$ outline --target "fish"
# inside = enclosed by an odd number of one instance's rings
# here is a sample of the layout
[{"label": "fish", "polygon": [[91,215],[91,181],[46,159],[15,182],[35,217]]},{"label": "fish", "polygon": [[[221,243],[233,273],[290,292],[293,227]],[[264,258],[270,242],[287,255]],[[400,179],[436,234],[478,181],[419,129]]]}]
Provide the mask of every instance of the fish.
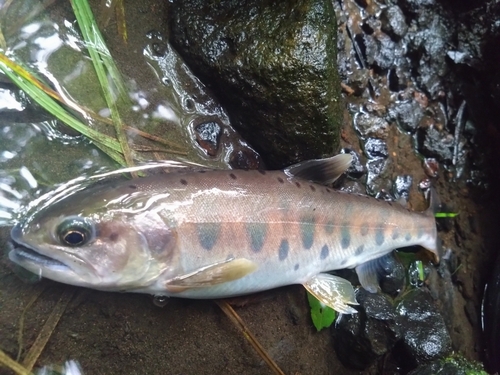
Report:
[{"label": "fish", "polygon": [[239,296],[293,284],[301,284],[321,302],[341,313],[350,314],[357,312],[355,290],[350,282],[327,272],[347,268],[355,268],[362,287],[371,292],[378,292],[378,278],[388,256],[397,248],[419,245],[430,251],[435,261],[439,262],[439,248],[435,220],[431,207],[426,212],[414,212],[397,203],[333,189],[329,186],[351,165],[352,157],[348,154],[340,154],[333,157],[302,162],[279,171],[253,170],[209,170],[205,169],[158,174],[129,180],[105,179],[84,188],[68,188],[12,228],[11,237],[16,246],[9,253],[10,260],[34,273],[59,282],[106,291],[146,293],[157,296],[202,299],[211,299]]}]

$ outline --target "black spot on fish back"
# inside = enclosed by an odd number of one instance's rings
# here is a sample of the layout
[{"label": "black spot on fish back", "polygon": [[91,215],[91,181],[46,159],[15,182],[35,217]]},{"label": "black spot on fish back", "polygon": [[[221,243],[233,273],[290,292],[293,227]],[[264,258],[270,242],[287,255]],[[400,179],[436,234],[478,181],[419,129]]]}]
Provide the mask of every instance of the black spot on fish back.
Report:
[{"label": "black spot on fish back", "polygon": [[134,190],[137,189],[137,186],[132,184],[128,186],[129,188]]},{"label": "black spot on fish back", "polygon": [[282,185],[284,182],[284,180],[280,177],[278,177],[277,179]]},{"label": "black spot on fish back", "polygon": [[297,181],[296,180],[295,185],[299,188],[301,188],[301,184]]},{"label": "black spot on fish back", "polygon": [[181,179],[180,182],[180,183],[185,186],[189,183],[184,179]]},{"label": "black spot on fish back", "polygon": [[316,191],[316,189],[313,185],[309,185],[311,190],[314,192]]},{"label": "black spot on fish back", "polygon": [[237,178],[237,177],[234,173],[230,173],[229,176],[232,178],[230,179],[236,180]]},{"label": "black spot on fish back", "polygon": [[297,263],[296,265],[295,263],[294,269],[296,272],[299,268],[299,263]]},{"label": "black spot on fish back", "polygon": [[258,172],[263,175],[266,175],[266,171],[264,170],[259,169]]}]

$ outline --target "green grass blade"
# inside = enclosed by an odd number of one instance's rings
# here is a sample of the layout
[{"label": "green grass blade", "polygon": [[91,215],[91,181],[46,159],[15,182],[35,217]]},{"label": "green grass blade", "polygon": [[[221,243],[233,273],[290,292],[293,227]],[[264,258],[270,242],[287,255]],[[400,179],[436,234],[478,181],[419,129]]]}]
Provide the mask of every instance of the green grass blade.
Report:
[{"label": "green grass blade", "polygon": [[119,97],[126,98],[126,93],[125,88],[119,72],[111,57],[110,53],[99,30],[87,0],[72,0],[71,3],[80,28],[96,72],[98,78],[115,127],[117,138],[121,146],[124,157],[129,166],[134,165],[133,160],[127,138],[124,129],[124,125],[121,119],[107,74],[108,73],[118,92]]},{"label": "green grass blade", "polygon": [[[109,75],[120,96],[127,99],[127,92],[120,73],[111,56],[110,52],[105,43],[104,39],[97,26],[97,24],[87,0],[71,0],[72,6],[84,39],[87,44],[87,48],[93,61],[101,61]],[[106,86],[102,87],[109,87],[109,85],[106,78]]]},{"label": "green grass blade", "polygon": [[62,107],[48,94],[36,85],[16,74],[3,60],[6,59],[5,55],[0,54],[0,70],[6,74],[15,84],[23,90],[41,106],[55,117],[81,134],[93,141],[99,148],[104,149],[111,150],[112,153],[105,152],[121,165],[126,165],[124,157],[121,154],[121,148],[119,143],[114,139],[87,126],[74,117],[66,110]]}]

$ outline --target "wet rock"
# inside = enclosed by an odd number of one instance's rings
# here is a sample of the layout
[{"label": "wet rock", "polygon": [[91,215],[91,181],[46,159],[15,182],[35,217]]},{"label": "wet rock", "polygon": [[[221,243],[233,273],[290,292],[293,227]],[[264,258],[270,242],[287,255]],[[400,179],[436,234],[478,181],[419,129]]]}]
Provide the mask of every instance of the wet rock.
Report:
[{"label": "wet rock", "polygon": [[444,375],[466,375],[471,374],[486,375],[482,367],[479,363],[473,363],[458,355],[455,355],[448,358],[437,360],[420,366],[407,374],[410,375],[433,375],[437,374]]},{"label": "wet rock", "polygon": [[[214,2],[198,0],[173,1],[170,9],[171,41],[198,77],[215,91],[228,112],[233,126],[257,149],[272,168],[279,168],[301,160],[320,157],[332,152],[338,142],[338,131],[342,116],[339,80],[336,65],[336,37],[335,16],[331,1],[305,0],[280,5],[264,2],[226,0]],[[291,156],[289,149],[297,150]]]},{"label": "wet rock", "polygon": [[406,22],[405,17],[401,9],[397,5],[393,5],[382,10],[380,17],[382,24],[381,29],[386,33],[391,36],[395,39],[398,40],[403,37],[407,33],[408,29]]},{"label": "wet rock", "polygon": [[488,369],[491,373],[500,372],[500,297],[500,257],[497,257],[493,270],[489,278],[486,290],[484,296],[483,306],[484,332],[484,343],[486,351],[486,364],[488,365]]},{"label": "wet rock", "polygon": [[444,320],[434,305],[431,296],[423,291],[418,289],[407,295],[401,303],[397,306],[396,310],[399,315],[398,319],[398,323],[404,330],[404,335],[402,339],[402,346],[406,355],[410,358],[417,364],[422,363],[446,356],[451,352],[451,338],[446,328]]},{"label": "wet rock", "polygon": [[215,122],[206,122],[195,126],[196,141],[202,149],[204,149],[209,156],[215,156],[217,153],[221,132],[221,128],[219,124]]},{"label": "wet rock", "polygon": [[345,366],[359,370],[363,370],[369,366],[378,358],[391,350],[394,345],[401,335],[400,330],[395,321],[395,313],[394,308],[384,295],[379,293],[370,293],[361,288],[357,294],[357,299],[360,305],[358,314],[346,315],[342,315],[338,320],[333,331],[334,337],[334,345],[338,358]]},{"label": "wet rock", "polygon": [[355,179],[359,178],[364,174],[366,173],[366,169],[362,163],[361,162],[359,154],[355,151],[353,150],[348,148],[344,148],[343,150],[342,148],[342,153],[347,153],[351,155],[353,159],[351,164],[347,171],[347,173],[350,177]]},{"label": "wet rock", "polygon": [[353,91],[354,95],[360,96],[366,88],[369,82],[370,74],[368,69],[360,69],[346,75],[346,80],[349,86]]},{"label": "wet rock", "polygon": [[400,175],[396,177],[396,178],[393,185],[393,192],[396,199],[400,199],[401,198],[406,202],[408,202],[409,198],[409,191],[410,191],[413,180],[412,176],[410,175]]},{"label": "wet rock", "polygon": [[439,173],[439,164],[435,158],[425,158],[423,162],[423,165],[425,173],[430,177],[437,177]]},{"label": "wet rock", "polygon": [[397,45],[388,35],[381,33],[370,35],[364,35],[364,41],[366,52],[366,56],[367,62],[371,65],[376,65],[380,68],[384,69],[388,69],[392,68],[397,57],[403,54],[400,46]]},{"label": "wet rock", "polygon": [[414,12],[416,13],[426,9],[421,9],[424,8],[430,8],[435,5],[435,0],[405,0],[400,2],[401,7],[405,10],[409,12]]},{"label": "wet rock", "polygon": [[[231,160],[236,165],[246,165],[236,153],[240,152],[240,156],[256,154],[254,150],[248,145],[229,123],[228,114],[210,92],[199,81],[174,50],[163,34],[154,30],[149,32],[146,36],[150,41],[144,52],[148,66],[153,69],[159,82],[153,87],[144,87],[144,91],[137,88],[133,98],[136,103],[137,114],[140,118],[136,126],[141,127],[145,126],[142,121],[149,118],[161,118],[161,121],[155,121],[155,126],[147,129],[154,135],[160,136],[175,129],[182,132],[175,135],[168,133],[170,137],[174,137],[178,144],[192,145],[194,149],[203,150],[189,156],[192,161],[219,168],[227,168],[232,167]],[[146,78],[140,85],[148,85]],[[148,96],[154,92],[151,100]],[[133,61],[128,63],[133,66]]]},{"label": "wet rock", "polygon": [[256,152],[249,148],[244,144],[239,144],[231,153],[229,157],[229,163],[232,169],[261,169],[264,165],[259,156]]},{"label": "wet rock", "polygon": [[392,184],[383,177],[387,169],[388,162],[387,159],[378,158],[368,160],[366,165],[367,169],[367,178],[366,182],[368,195],[375,195],[380,192],[384,190],[388,191]]},{"label": "wet rock", "polygon": [[354,124],[355,128],[360,134],[362,138],[375,137],[375,138],[386,139],[388,135],[389,130],[389,126],[388,122],[384,119],[370,113],[358,112],[354,117]]},{"label": "wet rock", "polygon": [[384,273],[379,279],[379,284],[382,291],[383,292],[394,297],[402,290],[405,284],[406,276],[406,271],[403,265],[399,260],[393,256],[387,258],[387,262],[383,265],[385,266]]},{"label": "wet rock", "polygon": [[365,153],[369,159],[386,159],[388,156],[388,152],[387,143],[383,140],[375,138],[368,138],[364,145]]},{"label": "wet rock", "polygon": [[438,99],[441,90],[443,90],[443,79],[447,74],[449,70],[444,53],[447,49],[446,41],[451,39],[452,27],[448,26],[449,21],[439,15],[429,12],[423,12],[419,14],[418,22],[419,26],[419,31],[414,34],[410,41],[410,48],[421,53],[417,70],[419,74],[418,81],[421,87],[428,91],[433,99]]},{"label": "wet rock", "polygon": [[433,157],[442,162],[451,164],[453,158],[454,140],[452,135],[444,131],[440,131],[434,126],[429,126],[431,127],[419,129],[416,134],[417,138],[417,145],[419,152],[428,157]]},{"label": "wet rock", "polygon": [[389,110],[389,116],[396,121],[399,127],[405,131],[413,133],[415,132],[420,122],[424,116],[423,111],[419,103],[414,100],[406,100],[408,101],[396,102]]}]

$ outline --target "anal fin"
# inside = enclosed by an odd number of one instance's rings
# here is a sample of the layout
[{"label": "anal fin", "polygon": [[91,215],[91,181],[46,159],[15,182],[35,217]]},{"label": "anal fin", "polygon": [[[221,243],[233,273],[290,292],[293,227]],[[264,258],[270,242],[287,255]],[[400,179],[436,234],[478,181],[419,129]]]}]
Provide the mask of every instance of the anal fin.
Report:
[{"label": "anal fin", "polygon": [[201,288],[220,284],[239,279],[253,272],[257,269],[257,265],[253,262],[244,258],[234,258],[226,261],[205,266],[187,274],[176,277],[167,281],[165,285],[168,290],[172,292],[180,292],[187,289],[194,288]]},{"label": "anal fin", "polygon": [[321,302],[339,312],[345,314],[350,314],[357,313],[357,310],[348,305],[358,305],[355,296],[354,290],[350,282],[340,277],[324,273],[320,273],[303,284],[304,287],[315,297]]},{"label": "anal fin", "polygon": [[379,283],[380,277],[384,276],[390,273],[391,268],[392,268],[395,261],[393,254],[389,252],[389,254],[383,256],[361,264],[356,267],[356,272],[358,276],[360,283],[364,289],[372,293],[376,293],[379,288]]}]

